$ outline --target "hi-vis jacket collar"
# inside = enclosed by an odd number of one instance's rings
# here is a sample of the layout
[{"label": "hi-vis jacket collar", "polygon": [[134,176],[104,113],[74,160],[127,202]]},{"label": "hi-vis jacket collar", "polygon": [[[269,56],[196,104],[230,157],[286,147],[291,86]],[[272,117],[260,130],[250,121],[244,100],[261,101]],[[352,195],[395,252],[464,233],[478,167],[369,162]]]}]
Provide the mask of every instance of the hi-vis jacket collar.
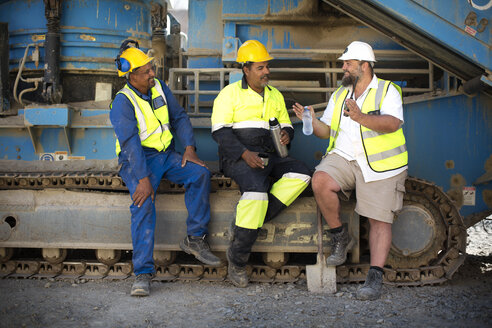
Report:
[{"label": "hi-vis jacket collar", "polygon": [[[242,80],[242,85],[241,83],[242,89],[248,89],[248,85],[245,75],[243,75]],[[267,87],[270,92],[271,90],[271,89],[267,84],[266,88]]]},{"label": "hi-vis jacket collar", "polygon": [[151,89],[150,87],[147,94],[144,94],[142,93],[131,84],[130,81],[127,81],[127,84],[131,90],[132,90],[141,98],[147,101],[149,101],[151,98]]}]

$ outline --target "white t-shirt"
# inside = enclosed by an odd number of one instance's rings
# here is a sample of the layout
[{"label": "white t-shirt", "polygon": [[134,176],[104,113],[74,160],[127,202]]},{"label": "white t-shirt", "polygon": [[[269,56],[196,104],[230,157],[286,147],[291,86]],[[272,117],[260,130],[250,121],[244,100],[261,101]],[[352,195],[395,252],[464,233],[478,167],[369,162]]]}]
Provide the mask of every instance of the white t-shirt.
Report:
[{"label": "white t-shirt", "polygon": [[[407,169],[407,166],[397,169],[381,173],[373,171],[368,164],[364,151],[360,133],[360,124],[347,117],[342,114],[339,126],[339,133],[334,148],[329,153],[336,153],[343,157],[349,161],[356,160],[361,169],[365,182],[375,181],[385,179],[396,175]],[[401,97],[398,91],[394,86],[390,85],[387,92],[381,107],[380,115],[390,115],[399,119],[403,123],[403,110]],[[333,93],[325,110],[320,120],[330,126],[335,104],[334,97],[335,93]],[[361,108],[370,88],[377,88],[378,82],[376,75],[374,75],[372,80],[366,89],[360,97],[355,100],[360,109]],[[351,94],[352,86],[349,86],[349,95]]]}]

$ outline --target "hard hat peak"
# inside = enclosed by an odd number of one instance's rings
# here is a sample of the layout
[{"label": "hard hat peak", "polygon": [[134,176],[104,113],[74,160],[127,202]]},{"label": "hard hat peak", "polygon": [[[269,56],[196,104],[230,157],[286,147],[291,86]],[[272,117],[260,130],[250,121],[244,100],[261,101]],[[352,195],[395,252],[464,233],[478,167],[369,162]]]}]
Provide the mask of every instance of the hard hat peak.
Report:
[{"label": "hard hat peak", "polygon": [[368,44],[364,42],[358,41],[354,41],[349,44],[342,54],[337,60],[356,60],[372,62],[376,62],[375,56],[372,47]]},{"label": "hard hat peak", "polygon": [[256,40],[249,40],[244,42],[239,49],[236,61],[239,63],[254,62],[259,62],[268,61],[274,59],[272,56],[270,56],[265,47],[262,43]]}]

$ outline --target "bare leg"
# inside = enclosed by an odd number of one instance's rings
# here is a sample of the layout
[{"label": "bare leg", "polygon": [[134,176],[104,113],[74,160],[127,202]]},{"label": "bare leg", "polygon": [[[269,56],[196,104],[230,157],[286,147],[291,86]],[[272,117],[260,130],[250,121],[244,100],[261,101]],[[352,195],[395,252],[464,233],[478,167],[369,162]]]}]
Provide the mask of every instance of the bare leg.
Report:
[{"label": "bare leg", "polygon": [[371,266],[384,267],[391,245],[392,239],[392,235],[391,224],[384,222],[375,220],[369,218],[370,228],[369,241],[371,262]]},{"label": "bare leg", "polygon": [[328,174],[326,172],[318,171],[313,175],[312,182],[312,187],[316,201],[326,221],[331,229],[339,227],[342,225],[339,217],[340,207],[340,201],[338,197],[337,192],[341,190],[336,181]]}]

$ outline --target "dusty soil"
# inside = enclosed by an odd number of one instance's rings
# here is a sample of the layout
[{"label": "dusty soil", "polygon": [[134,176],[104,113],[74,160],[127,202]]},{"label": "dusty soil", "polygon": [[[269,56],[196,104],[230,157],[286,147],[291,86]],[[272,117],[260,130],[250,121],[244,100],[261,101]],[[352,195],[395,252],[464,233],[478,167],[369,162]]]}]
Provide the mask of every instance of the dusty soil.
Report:
[{"label": "dusty soil", "polygon": [[244,289],[235,288],[229,282],[152,282],[152,296],[145,298],[130,297],[129,292],[133,279],[118,281],[95,280],[91,281],[62,281],[51,279],[0,279],[0,327],[344,327],[348,326],[413,327],[492,327],[492,221],[486,221],[469,228],[468,256],[464,264],[449,282],[438,286],[414,287],[383,287],[384,294],[380,300],[369,302],[355,300],[356,284],[338,285],[338,292],[333,295],[318,295],[307,292],[306,281],[284,284],[252,284]]}]

